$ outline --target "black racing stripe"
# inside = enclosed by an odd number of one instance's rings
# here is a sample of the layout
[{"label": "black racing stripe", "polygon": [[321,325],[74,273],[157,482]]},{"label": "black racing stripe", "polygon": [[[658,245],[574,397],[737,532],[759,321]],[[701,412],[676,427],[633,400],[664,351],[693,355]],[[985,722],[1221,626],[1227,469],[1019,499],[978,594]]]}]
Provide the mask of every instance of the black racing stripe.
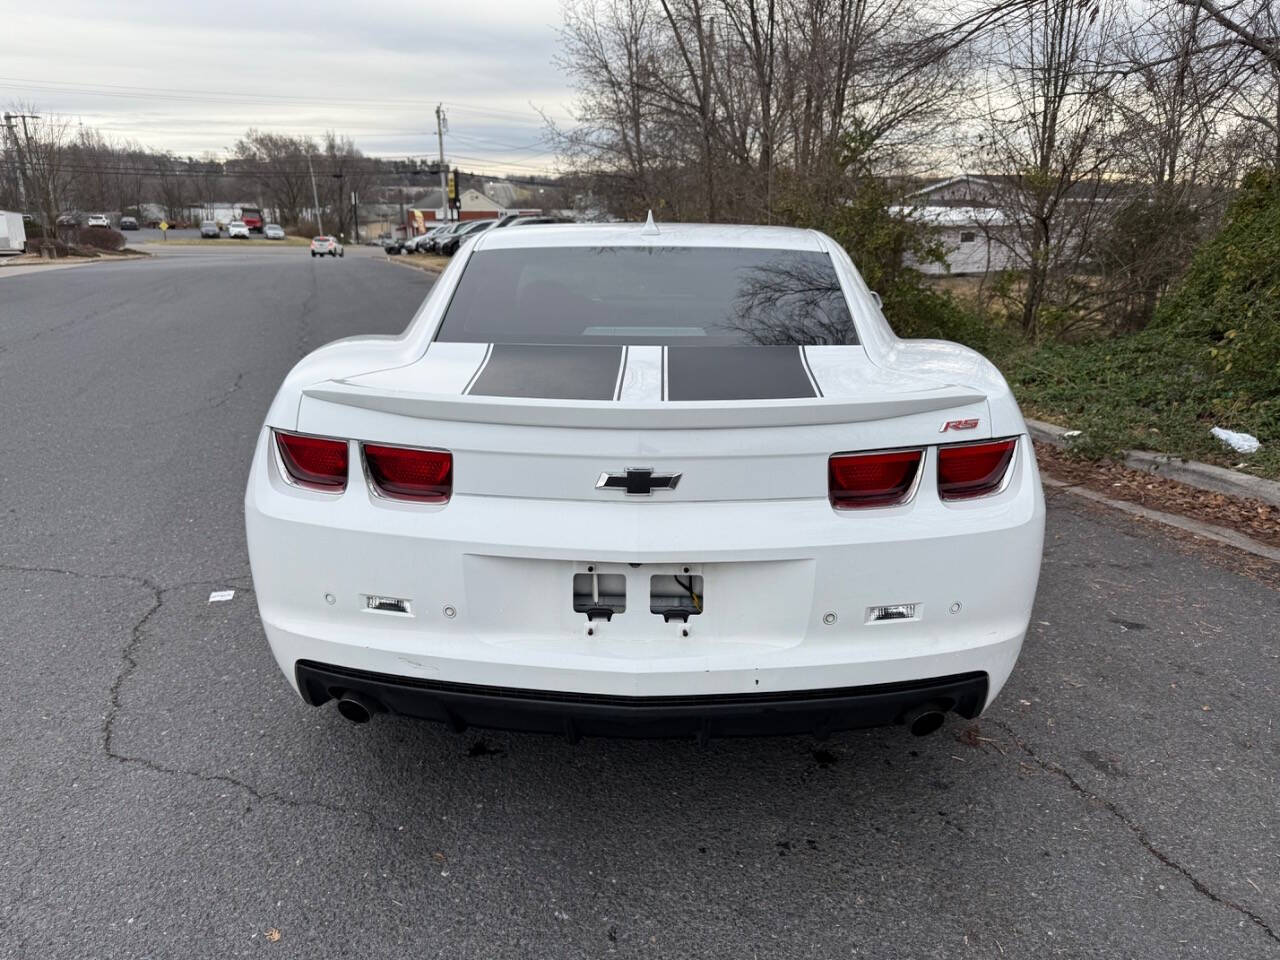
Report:
[{"label": "black racing stripe", "polygon": [[468,392],[472,395],[579,400],[613,400],[622,356],[622,346],[592,345],[536,345],[495,343],[488,361]]},{"label": "black racing stripe", "polygon": [[749,346],[699,347],[672,346],[667,351],[667,400],[678,401],[779,399],[816,397],[815,386],[807,374],[799,346]]}]

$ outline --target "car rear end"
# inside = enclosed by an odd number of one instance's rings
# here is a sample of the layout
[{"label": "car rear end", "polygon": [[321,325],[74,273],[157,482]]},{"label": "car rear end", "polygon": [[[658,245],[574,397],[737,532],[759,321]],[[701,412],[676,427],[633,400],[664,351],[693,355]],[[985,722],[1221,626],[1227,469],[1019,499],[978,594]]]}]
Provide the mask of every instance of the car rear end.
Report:
[{"label": "car rear end", "polygon": [[[276,661],[310,703],[339,699],[353,720],[384,709],[449,722],[583,735],[723,735],[832,730],[898,721],[926,733],[949,711],[976,717],[1009,677],[1026,632],[1039,569],[1045,511],[1032,447],[1003,381],[968,350],[860,340],[853,314],[874,308],[860,280],[819,240],[800,257],[742,256],[739,248],[647,248],[643,258],[598,246],[559,262],[513,240],[510,249],[469,249],[465,269],[451,271],[406,341],[330,348],[367,372],[303,371],[260,435],[246,499],[247,531],[261,615]],[[754,333],[700,327],[724,285],[707,279],[740,259],[773,289],[737,289],[752,302]]]},{"label": "car rear end", "polygon": [[312,256],[324,255],[332,253],[335,249],[333,239],[326,236],[317,236],[312,239],[310,249]]}]

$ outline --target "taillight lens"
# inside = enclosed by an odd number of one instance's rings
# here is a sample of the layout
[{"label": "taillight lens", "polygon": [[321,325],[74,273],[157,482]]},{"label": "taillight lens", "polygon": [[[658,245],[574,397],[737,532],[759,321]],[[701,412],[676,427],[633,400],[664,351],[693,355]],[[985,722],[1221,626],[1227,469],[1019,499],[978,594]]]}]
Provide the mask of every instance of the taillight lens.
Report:
[{"label": "taillight lens", "polygon": [[943,446],[939,448],[938,465],[938,491],[942,500],[960,500],[986,495],[999,488],[1008,470],[1017,442],[1015,438],[1002,440]]},{"label": "taillight lens", "polygon": [[370,477],[379,493],[389,498],[438,503],[449,501],[452,488],[452,456],[450,452],[370,444],[363,444],[363,450]]},{"label": "taillight lens", "polygon": [[840,509],[891,505],[902,502],[909,494],[916,477],[922,456],[921,449],[860,454],[841,454],[829,458],[829,495],[832,505]]},{"label": "taillight lens", "polygon": [[346,441],[277,432],[275,436],[282,463],[290,478],[300,486],[337,494],[345,489],[348,473],[348,445]]}]

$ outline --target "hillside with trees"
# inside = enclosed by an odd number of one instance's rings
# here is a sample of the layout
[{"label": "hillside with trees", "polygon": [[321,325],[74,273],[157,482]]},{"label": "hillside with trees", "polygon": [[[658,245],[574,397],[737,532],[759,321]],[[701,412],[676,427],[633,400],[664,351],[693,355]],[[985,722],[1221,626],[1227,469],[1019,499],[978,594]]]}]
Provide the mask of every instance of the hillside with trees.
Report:
[{"label": "hillside with trees", "polygon": [[[1270,273],[1262,259],[1245,264],[1243,236],[1263,237],[1260,218],[1280,157],[1280,26],[1269,0],[1245,0],[1222,8],[1208,0],[1125,3],[1114,0],[1045,0],[940,4],[911,0],[569,0],[563,32],[562,65],[576,85],[575,125],[553,130],[565,163],[594,203],[616,216],[634,220],[650,208],[661,219],[775,223],[817,227],[842,242],[885,303],[886,314],[902,336],[948,336],[994,353],[1036,411],[1091,429],[1089,449],[1100,453],[1121,444],[1189,450],[1226,462],[1232,456],[1206,439],[1209,423],[1248,430],[1280,445],[1274,414],[1258,415],[1258,404],[1274,403],[1280,379],[1267,321],[1237,319],[1232,312],[1247,302],[1258,318],[1252,283],[1265,288]],[[924,182],[957,172],[997,186],[990,243],[1000,247],[1004,267],[974,283],[932,279],[920,268],[945,261],[937,230],[913,212],[913,195]],[[1165,414],[1119,422],[1117,412],[1148,403],[1165,403]],[[1139,379],[1167,398],[1109,393]],[[1221,275],[1222,288],[1207,289],[1232,249],[1241,272]],[[1262,456],[1259,468],[1274,474],[1277,464]],[[1101,375],[1124,356],[1115,378]]]}]

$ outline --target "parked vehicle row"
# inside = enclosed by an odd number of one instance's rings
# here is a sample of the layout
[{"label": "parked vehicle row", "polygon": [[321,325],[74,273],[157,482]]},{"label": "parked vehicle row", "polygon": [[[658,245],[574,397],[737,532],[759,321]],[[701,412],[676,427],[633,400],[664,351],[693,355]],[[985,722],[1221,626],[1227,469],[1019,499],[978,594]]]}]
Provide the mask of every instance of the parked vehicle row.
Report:
[{"label": "parked vehicle row", "polygon": [[382,244],[387,253],[392,255],[414,253],[435,254],[452,257],[463,243],[486,231],[511,226],[521,226],[539,224],[561,224],[571,222],[566,218],[553,216],[508,214],[495,219],[461,220],[438,225],[424,234],[404,240],[387,239]]},{"label": "parked vehicle row", "polygon": [[[233,239],[251,239],[252,229],[246,221],[237,220],[230,222],[227,226],[227,237]],[[221,230],[218,223],[213,220],[203,220],[200,225],[200,238],[218,239],[221,235]],[[266,224],[262,231],[267,240],[286,240],[286,235],[282,227],[276,224]]]}]

